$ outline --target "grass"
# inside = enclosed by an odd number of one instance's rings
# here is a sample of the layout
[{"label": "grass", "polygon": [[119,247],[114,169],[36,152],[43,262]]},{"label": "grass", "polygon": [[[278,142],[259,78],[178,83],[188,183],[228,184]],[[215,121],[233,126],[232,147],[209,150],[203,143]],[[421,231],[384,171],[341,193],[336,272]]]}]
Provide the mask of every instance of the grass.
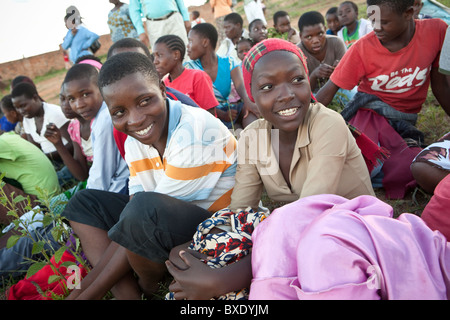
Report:
[{"label": "grass", "polygon": [[61,68],[63,69],[52,70],[43,75],[35,77],[33,80],[34,83],[37,84],[41,82],[59,75],[63,74],[67,71],[65,68]]},{"label": "grass", "polygon": [[435,0],[438,2],[444,5],[449,8],[450,8],[450,0]]}]

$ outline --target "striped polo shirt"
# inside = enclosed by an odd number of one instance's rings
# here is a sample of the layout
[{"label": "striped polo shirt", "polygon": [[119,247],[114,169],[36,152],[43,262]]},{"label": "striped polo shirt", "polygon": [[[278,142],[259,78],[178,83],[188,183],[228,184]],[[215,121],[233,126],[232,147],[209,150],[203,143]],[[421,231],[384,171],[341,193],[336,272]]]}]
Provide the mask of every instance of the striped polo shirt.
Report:
[{"label": "striped polo shirt", "polygon": [[229,205],[235,181],[237,154],[237,142],[235,138],[220,120],[201,108],[195,108],[185,105],[180,102],[168,99],[169,116],[168,133],[166,148],[162,160],[157,150],[153,146],[143,144],[129,136],[125,143],[125,158],[130,170],[129,189],[130,195],[141,191],[152,191],[166,194],[179,199],[193,203],[211,212],[225,208]]}]

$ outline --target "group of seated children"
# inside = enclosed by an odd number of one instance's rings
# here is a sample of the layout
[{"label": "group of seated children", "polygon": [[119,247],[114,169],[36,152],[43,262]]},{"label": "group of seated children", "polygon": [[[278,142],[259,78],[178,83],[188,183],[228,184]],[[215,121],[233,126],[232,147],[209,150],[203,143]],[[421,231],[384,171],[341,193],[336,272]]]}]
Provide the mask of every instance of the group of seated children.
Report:
[{"label": "group of seated children", "polygon": [[[9,141],[2,150],[0,169],[11,184],[20,186],[21,194],[16,190],[16,194],[33,199],[32,206],[35,211],[51,210],[56,214],[61,214],[65,203],[76,191],[86,187],[127,193],[128,168],[119,153],[113,137],[113,128],[109,114],[97,86],[98,69],[92,65],[100,66],[97,61],[87,59],[75,65],[67,73],[60,89],[60,107],[45,102],[39,95],[35,86],[31,81],[22,81],[18,85],[14,84],[11,94],[11,102],[16,111],[23,117],[23,138],[13,140],[6,134],[1,135],[2,140]],[[6,248],[6,239],[17,230],[10,230],[2,239],[0,267],[3,269],[7,265],[15,265],[16,270],[30,264],[26,252],[30,252],[34,242],[29,238],[22,238],[18,247]],[[61,182],[61,177],[56,171],[62,164],[69,175],[71,184],[77,181],[76,185],[67,190],[65,182]],[[25,214],[27,200],[16,204],[18,216]],[[46,230],[45,235],[42,228],[36,229],[31,232],[46,237],[51,237],[51,230]],[[7,226],[14,217],[9,215],[3,222]],[[7,212],[11,207],[5,204],[0,207]],[[42,162],[41,155],[46,156],[48,165]],[[3,107],[7,104],[4,98]],[[5,187],[12,188],[9,183]]]},{"label": "group of seated children", "polygon": [[[197,24],[188,32],[188,48],[175,36],[165,36],[157,40],[152,54],[135,39],[122,39],[110,48],[106,62],[99,66],[91,58],[70,68],[61,87],[62,107],[70,106],[73,126],[70,141],[78,141],[72,158],[60,151],[61,159],[76,178],[86,167],[79,159],[92,155],[86,188],[73,194],[62,213],[79,239],[83,252],[92,268],[66,299],[101,299],[109,291],[118,299],[141,299],[143,294],[150,298],[158,291],[160,283],[169,272],[173,278],[166,299],[407,299],[422,298],[447,299],[449,266],[443,257],[447,254],[448,219],[439,209],[448,205],[448,176],[441,176],[423,219],[407,213],[394,220],[391,207],[376,198],[365,157],[350,128],[349,123],[372,134],[375,129],[397,132],[404,121],[414,126],[430,83],[434,94],[444,110],[450,114],[448,96],[449,78],[439,71],[439,56],[448,26],[441,20],[414,21],[413,0],[368,0],[367,5],[379,5],[383,21],[393,24],[391,28],[380,28],[352,43],[348,51],[340,37],[326,34],[324,17],[315,12],[304,14],[299,21],[300,43],[293,43],[281,34],[268,39],[266,26],[260,21],[252,21],[249,26],[250,46],[238,53],[240,61],[216,53],[218,35],[214,26],[208,23]],[[44,117],[42,104],[36,94],[26,95],[13,93],[14,105],[23,97],[27,102],[17,106],[25,118]],[[327,107],[339,89],[351,90],[356,87],[358,92],[343,110],[353,109],[348,117]],[[339,7],[338,15],[346,18],[347,36],[363,28],[357,17],[357,8],[346,2]],[[232,114],[228,99],[232,83],[242,102],[242,109]],[[227,36],[236,49],[242,44],[243,25],[232,31],[229,25]],[[62,124],[57,130],[49,126],[50,140],[61,149]],[[262,204],[263,193],[281,205],[271,213]],[[387,161],[378,168],[377,174],[398,164],[398,154],[391,153],[395,163]],[[244,129],[237,140],[231,129],[240,120]],[[371,142],[376,146],[389,147],[383,137]],[[280,14],[275,25],[284,25],[286,15]],[[183,102],[175,94],[193,100],[193,106]],[[277,33],[295,34],[284,26]],[[29,102],[37,111],[24,112]],[[182,63],[185,51],[191,60]],[[418,152],[414,151],[407,170]]]}]

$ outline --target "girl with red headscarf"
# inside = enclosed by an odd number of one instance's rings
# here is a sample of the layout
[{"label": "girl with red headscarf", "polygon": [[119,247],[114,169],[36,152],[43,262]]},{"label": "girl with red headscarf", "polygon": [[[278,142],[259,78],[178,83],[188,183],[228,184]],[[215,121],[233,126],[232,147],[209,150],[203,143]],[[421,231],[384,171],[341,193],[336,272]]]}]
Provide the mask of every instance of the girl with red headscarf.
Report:
[{"label": "girl with red headscarf", "polygon": [[[268,39],[257,44],[247,53],[242,65],[245,87],[250,100],[255,102],[263,118],[252,122],[241,134],[238,150],[238,162],[235,185],[228,210],[235,213],[245,212],[262,212],[259,206],[263,188],[272,200],[283,202],[293,202],[306,196],[322,194],[336,194],[350,199],[362,195],[374,195],[367,167],[355,140],[342,117],[337,113],[316,102],[310,88],[305,57],[298,47],[287,41],[279,39]],[[206,268],[183,248],[178,247],[172,250],[170,260],[166,265],[176,280],[169,288],[173,293],[174,299],[207,299],[248,287],[252,278],[250,260],[247,255],[236,263],[217,269]]]}]

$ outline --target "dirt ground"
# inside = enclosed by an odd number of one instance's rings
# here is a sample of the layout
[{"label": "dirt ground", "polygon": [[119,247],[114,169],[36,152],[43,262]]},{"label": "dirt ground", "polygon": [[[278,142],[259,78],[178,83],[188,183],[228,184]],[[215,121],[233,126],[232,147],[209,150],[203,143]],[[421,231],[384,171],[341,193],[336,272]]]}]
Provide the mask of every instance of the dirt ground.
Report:
[{"label": "dirt ground", "polygon": [[46,102],[55,104],[59,105],[59,96],[60,88],[65,76],[66,72],[59,74],[47,79],[40,81],[36,84],[38,91],[40,95]]}]

